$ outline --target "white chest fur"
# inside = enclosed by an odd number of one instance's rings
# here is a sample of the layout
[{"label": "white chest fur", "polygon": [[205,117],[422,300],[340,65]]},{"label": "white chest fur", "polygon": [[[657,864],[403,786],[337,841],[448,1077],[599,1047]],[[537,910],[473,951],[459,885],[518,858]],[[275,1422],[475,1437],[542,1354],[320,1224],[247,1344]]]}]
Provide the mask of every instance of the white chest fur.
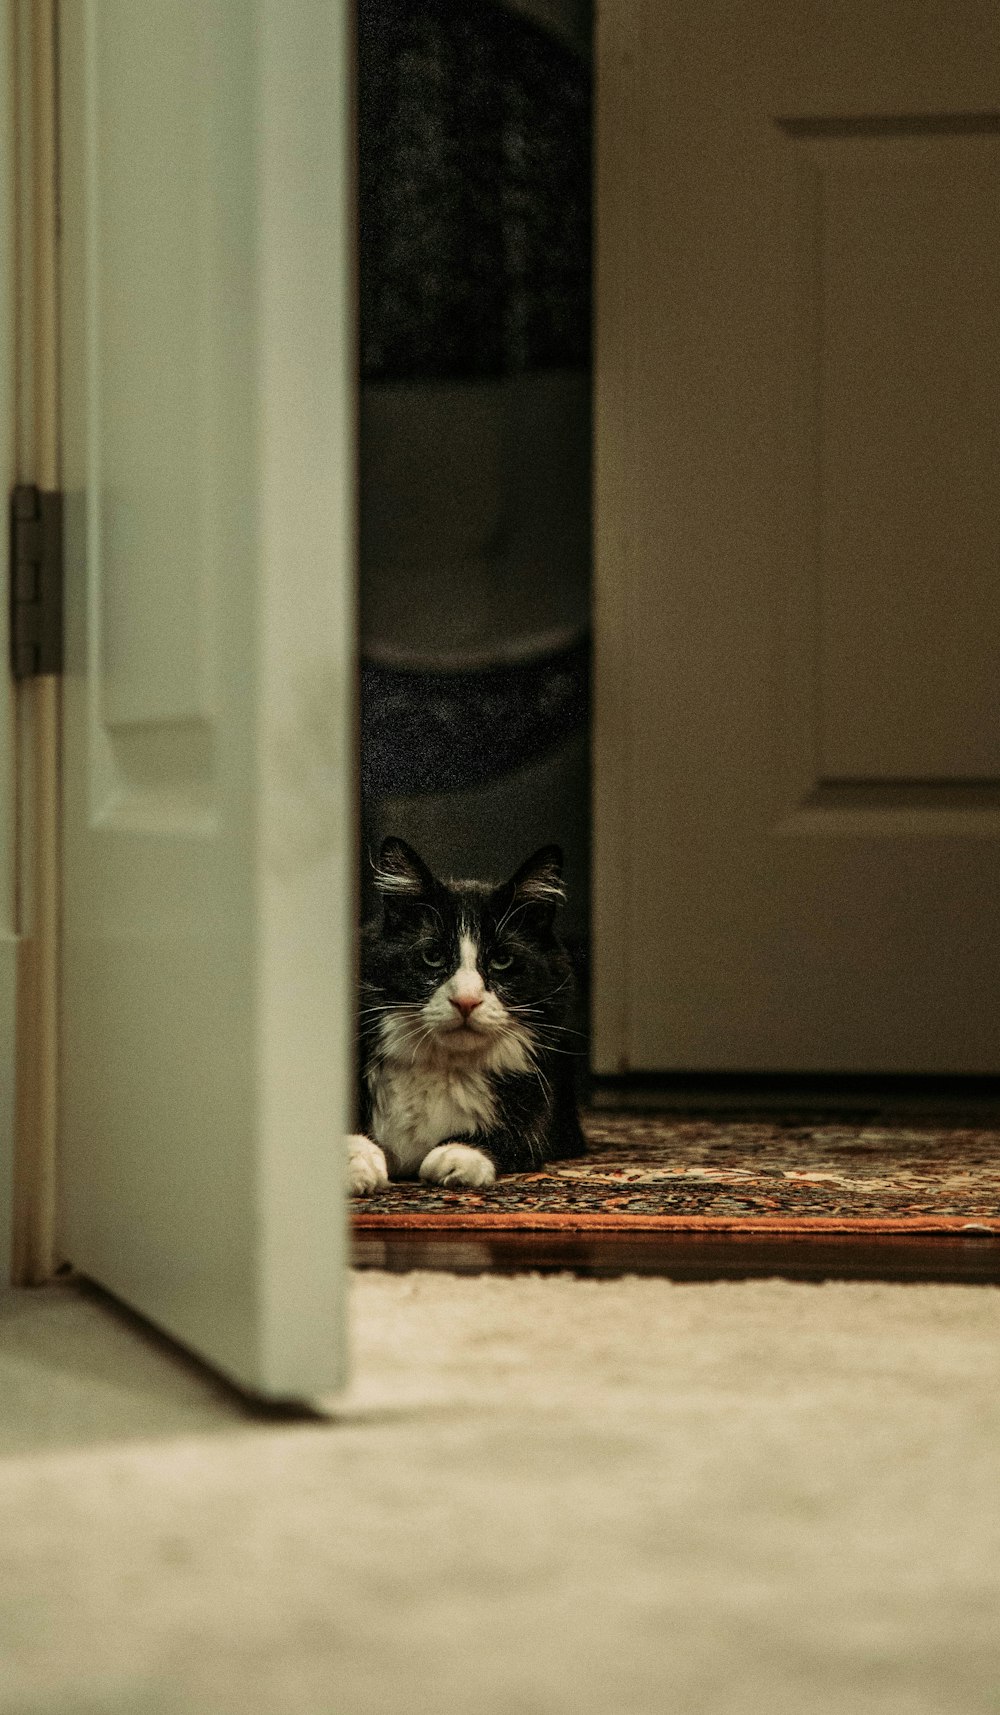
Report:
[{"label": "white chest fur", "polygon": [[446,1140],[485,1132],[496,1120],[496,1105],[489,1078],[484,1071],[476,1067],[430,1065],[418,1063],[414,1065],[382,1064],[372,1080],[372,1131],[376,1140],[394,1156],[399,1172],[415,1172],[429,1151]]}]

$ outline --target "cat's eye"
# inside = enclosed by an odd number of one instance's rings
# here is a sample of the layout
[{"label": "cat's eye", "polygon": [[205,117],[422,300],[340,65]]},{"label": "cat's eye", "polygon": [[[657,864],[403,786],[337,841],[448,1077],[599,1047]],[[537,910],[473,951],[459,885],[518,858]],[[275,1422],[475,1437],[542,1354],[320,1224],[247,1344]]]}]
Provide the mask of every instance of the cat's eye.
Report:
[{"label": "cat's eye", "polygon": [[507,953],[493,956],[490,961],[491,969],[495,971],[504,971],[510,968],[514,962],[513,954]]},{"label": "cat's eye", "polygon": [[429,949],[423,949],[421,953],[421,957],[425,965],[433,969],[440,969],[445,963],[444,955]]}]

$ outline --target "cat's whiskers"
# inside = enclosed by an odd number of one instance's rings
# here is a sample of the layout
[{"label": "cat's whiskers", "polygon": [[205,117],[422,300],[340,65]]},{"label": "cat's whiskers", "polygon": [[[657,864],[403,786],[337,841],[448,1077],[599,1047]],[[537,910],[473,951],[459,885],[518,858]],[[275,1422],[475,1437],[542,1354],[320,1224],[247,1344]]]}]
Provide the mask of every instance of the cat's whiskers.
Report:
[{"label": "cat's whiskers", "polygon": [[507,1001],[505,1005],[508,1012],[519,1015],[540,1015],[546,1023],[550,1024],[551,1028],[560,1029],[567,1029],[571,1027],[562,1025],[556,1020],[548,1020],[547,1015],[548,1009],[543,1003],[520,1003]]},{"label": "cat's whiskers", "polygon": [[493,934],[498,938],[508,922],[516,911],[522,913],[526,908],[526,903],[515,898],[496,926]]},{"label": "cat's whiskers", "polygon": [[[411,1065],[415,1061],[424,1040],[434,1032],[434,1024],[421,1017],[423,1006],[415,1006],[410,1010],[417,1015],[403,1018],[399,1023],[393,1024],[383,1018],[379,1025],[379,1043],[375,1058],[379,1066],[386,1066],[400,1059],[412,1047]],[[392,1008],[393,1012],[403,1010]]]},{"label": "cat's whiskers", "polygon": [[546,995],[539,997],[535,1004],[542,1005],[551,1000],[564,989],[573,979],[570,973],[565,979]]},{"label": "cat's whiskers", "polygon": [[584,1033],[572,1027],[548,1020],[544,1016],[544,1009],[541,1005],[507,1003],[506,1010],[517,1017],[527,1017],[528,1028],[537,1034],[547,1034],[558,1033],[572,1035],[584,1041]]},{"label": "cat's whiskers", "polygon": [[415,1064],[417,1056],[423,1043],[436,1032],[433,1024],[428,1024],[418,1037],[413,1049],[411,1057],[411,1065]]},{"label": "cat's whiskers", "polygon": [[536,1044],[521,1031],[520,1036],[520,1045],[534,1075],[539,1082],[550,1103],[553,1098],[552,1089],[538,1062]]}]

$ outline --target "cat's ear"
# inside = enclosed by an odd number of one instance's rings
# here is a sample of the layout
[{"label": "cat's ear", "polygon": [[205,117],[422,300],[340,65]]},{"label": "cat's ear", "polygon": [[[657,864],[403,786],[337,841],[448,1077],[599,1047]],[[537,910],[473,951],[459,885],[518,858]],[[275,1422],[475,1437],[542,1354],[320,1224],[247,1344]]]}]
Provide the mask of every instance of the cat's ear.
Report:
[{"label": "cat's ear", "polygon": [[389,836],[383,842],[374,875],[375,886],[387,902],[426,899],[432,895],[435,887],[434,877],[419,855],[400,837]]},{"label": "cat's ear", "polygon": [[541,848],[525,861],[515,873],[507,885],[518,901],[530,904],[557,906],[565,900],[565,890],[562,879],[563,853],[559,845],[551,844]]},{"label": "cat's ear", "polygon": [[559,845],[548,845],[540,849],[524,862],[507,883],[496,892],[497,906],[510,922],[519,921],[526,926],[543,933],[550,930],[557,907],[564,901],[565,893],[562,878],[563,854]]}]

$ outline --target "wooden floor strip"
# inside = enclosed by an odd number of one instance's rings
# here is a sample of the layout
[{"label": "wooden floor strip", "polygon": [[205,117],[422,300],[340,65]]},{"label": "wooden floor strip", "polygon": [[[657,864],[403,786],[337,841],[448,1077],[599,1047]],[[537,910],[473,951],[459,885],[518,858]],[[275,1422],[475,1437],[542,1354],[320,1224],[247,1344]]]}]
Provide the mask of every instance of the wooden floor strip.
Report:
[{"label": "wooden floor strip", "polygon": [[946,1283],[1000,1287],[1000,1236],[972,1232],[841,1231],[830,1222],[826,1231],[749,1230],[680,1227],[638,1230],[555,1227],[542,1231],[465,1225],[358,1228],[353,1235],[353,1266],[399,1272],[434,1270],[458,1274],[567,1272],[596,1279],[648,1274],[680,1281],[779,1277],[799,1281],[872,1280]]}]

